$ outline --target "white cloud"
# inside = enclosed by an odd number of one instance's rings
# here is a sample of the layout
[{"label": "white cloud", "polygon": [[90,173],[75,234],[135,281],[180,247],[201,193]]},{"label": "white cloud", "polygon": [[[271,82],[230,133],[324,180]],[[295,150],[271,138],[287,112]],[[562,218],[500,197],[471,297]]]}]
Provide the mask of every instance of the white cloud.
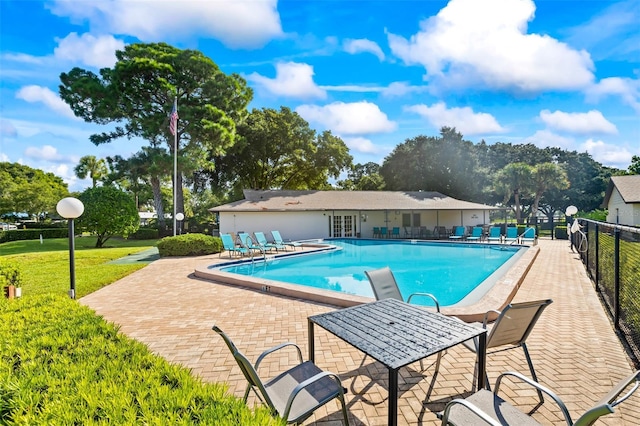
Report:
[{"label": "white cloud", "polygon": [[440,102],[429,106],[422,104],[410,106],[403,108],[407,111],[416,113],[423,117],[433,126],[439,129],[444,126],[454,127],[464,135],[471,135],[504,132],[505,130],[492,115],[485,113],[476,113],[469,107],[457,108],[459,107],[448,108],[444,102]]},{"label": "white cloud", "polygon": [[280,19],[277,9],[277,0],[236,1],[232,0],[200,1],[155,1],[123,0],[91,1],[57,0],[50,7],[53,13],[59,16],[69,17],[78,22],[88,20],[92,28],[97,28],[104,33],[124,34],[134,36],[144,41],[155,41],[175,39],[183,36],[214,37],[230,48],[256,48],[264,46],[268,41],[283,36]]},{"label": "white cloud", "polygon": [[314,83],[313,79],[314,71],[311,65],[300,63],[289,62],[276,64],[276,76],[273,80],[256,73],[253,73],[246,77],[248,81],[252,81],[262,89],[279,96],[284,96],[303,99],[316,98],[326,99],[326,91]]},{"label": "white cloud", "polygon": [[41,147],[27,147],[24,152],[25,156],[31,159],[35,160],[39,160],[53,162],[62,162],[67,160],[65,157],[58,153],[57,149],[50,145],[45,145]]},{"label": "white cloud", "polygon": [[395,130],[397,126],[395,122],[389,120],[385,113],[382,112],[377,105],[366,101],[351,103],[335,102],[324,106],[308,105],[302,105],[296,108],[296,112],[308,121],[321,124],[327,129],[337,134],[356,135],[389,132]]},{"label": "white cloud", "polygon": [[0,137],[2,137],[2,139],[7,138],[13,138],[17,136],[17,131],[14,125],[9,121],[4,119],[0,119]]},{"label": "white cloud", "polygon": [[423,65],[427,72],[425,79],[437,87],[445,88],[486,87],[491,89],[510,90],[518,92],[535,92],[549,90],[565,90],[582,89],[594,80],[592,60],[586,51],[576,51],[564,43],[545,35],[527,34],[527,24],[534,16],[535,6],[532,0],[451,0],[437,15],[421,22],[420,31],[409,39],[388,33],[388,40],[392,52],[407,64]]},{"label": "white cloud", "polygon": [[43,58],[27,54],[21,53],[5,53],[0,56],[3,60],[20,63],[34,65],[38,65],[43,62]]},{"label": "white cloud", "polygon": [[380,151],[377,146],[372,143],[369,139],[362,137],[341,137],[350,150],[362,153],[371,154],[376,154]]},{"label": "white cloud", "polygon": [[16,93],[16,97],[30,103],[42,103],[52,110],[62,115],[72,118],[77,118],[69,106],[55,93],[48,88],[36,85],[24,86]]},{"label": "white cloud", "polygon": [[0,162],[10,162],[10,161],[9,157],[5,154],[1,152],[0,153]]},{"label": "white cloud", "polygon": [[125,43],[121,40],[119,40],[110,35],[105,35],[97,37],[88,33],[82,34],[80,37],[77,33],[73,32],[61,39],[57,38],[58,45],[54,50],[54,58],[65,60],[72,62],[80,62],[86,65],[98,68],[111,67],[116,63],[115,51],[124,49]]},{"label": "white cloud", "polygon": [[386,58],[382,50],[378,44],[370,40],[366,39],[346,39],[343,43],[343,47],[346,52],[351,54],[364,53],[371,53],[378,57],[379,60],[382,61]]},{"label": "white cloud", "polygon": [[610,78],[604,78],[597,83],[591,86],[586,90],[587,100],[592,101],[597,101],[601,98],[609,95],[618,96],[622,99],[623,102],[631,107],[640,115],[640,79],[636,79],[615,77]]},{"label": "white cloud", "polygon": [[570,113],[559,111],[551,112],[547,110],[540,111],[540,117],[545,124],[550,128],[554,130],[578,134],[604,133],[609,134],[618,134],[616,126],[605,118],[600,111],[592,110],[586,113]]},{"label": "white cloud", "polygon": [[607,166],[626,169],[631,162],[632,156],[633,154],[625,147],[612,144],[608,144],[600,140],[589,139],[582,144],[581,150],[586,151],[597,161]]},{"label": "white cloud", "polygon": [[557,147],[572,150],[575,143],[575,140],[572,138],[559,135],[552,132],[548,130],[541,130],[536,132],[533,136],[527,138],[519,143],[532,143],[540,148],[553,147]]},{"label": "white cloud", "polygon": [[386,97],[400,97],[405,95],[409,93],[420,92],[426,90],[426,86],[413,86],[406,82],[393,82],[382,91],[382,95]]}]

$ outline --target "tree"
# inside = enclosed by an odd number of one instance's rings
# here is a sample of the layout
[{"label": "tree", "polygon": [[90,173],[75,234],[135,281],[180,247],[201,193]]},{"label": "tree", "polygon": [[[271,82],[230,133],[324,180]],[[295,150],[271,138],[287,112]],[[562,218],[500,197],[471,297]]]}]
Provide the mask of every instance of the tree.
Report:
[{"label": "tree", "polygon": [[537,214],[540,200],[543,194],[549,189],[564,190],[569,187],[569,182],[566,173],[562,168],[562,167],[554,163],[542,163],[533,167],[532,171],[533,179],[533,187],[535,194],[532,210],[533,215]]},{"label": "tree", "polygon": [[0,214],[19,213],[26,213],[38,220],[49,212],[53,212],[58,201],[68,195],[68,187],[61,178],[51,173],[45,173],[44,171],[15,163],[1,162],[0,167],[0,205]]},{"label": "tree", "polygon": [[[177,149],[178,157],[191,160],[187,165],[207,169],[213,165],[206,160],[213,155],[221,155],[236,142],[236,124],[243,122],[247,114],[246,108],[252,97],[252,91],[238,74],[225,75],[212,60],[195,50],[181,50],[164,43],[137,43],[128,45],[121,51],[116,52],[117,61],[114,67],[101,69],[99,75],[76,67],[68,73],[61,73],[60,97],[71,107],[75,114],[86,121],[101,124],[117,123],[114,130],[90,136],[90,140],[97,145],[110,142],[121,137],[142,137],[155,149],[165,142],[172,157]],[[174,137],[169,130],[169,116],[175,99],[177,99],[179,120],[176,131],[177,142],[174,149]],[[183,211],[182,186],[182,172],[187,163],[183,162],[174,183],[177,187],[177,211]]]},{"label": "tree", "polygon": [[639,175],[640,173],[640,156],[636,155],[632,155],[632,161],[629,167],[628,168],[628,173],[632,175]]},{"label": "tree", "polygon": [[384,180],[379,172],[380,168],[379,164],[373,162],[369,162],[365,164],[356,164],[351,167],[347,174],[347,179],[337,182],[337,185],[344,190],[382,190],[384,187]]},{"label": "tree", "polygon": [[102,179],[107,176],[108,172],[105,160],[103,159],[98,159],[94,156],[82,156],[78,164],[75,168],[74,171],[77,177],[84,180],[88,175],[92,180],[92,187],[96,188],[97,181]]},{"label": "tree", "polygon": [[78,228],[83,229],[97,235],[96,248],[101,248],[108,239],[115,235],[121,235],[125,237],[139,229],[140,218],[133,199],[126,193],[112,186],[103,186],[101,187],[89,188],[79,195],[78,199],[84,203],[84,213],[76,221]]},{"label": "tree", "polygon": [[496,175],[495,182],[496,191],[504,195],[504,204],[508,203],[513,196],[514,204],[514,210],[517,222],[519,224],[523,223],[522,217],[521,200],[521,195],[527,195],[531,190],[531,184],[533,172],[533,168],[524,162],[508,164]]},{"label": "tree", "polygon": [[260,189],[329,189],[329,177],[337,178],[341,171],[349,167],[352,161],[345,143],[339,138],[326,131],[317,136],[304,119],[286,107],[281,107],[279,111],[267,108],[253,110],[245,122],[237,128],[241,139],[227,154],[216,158],[217,176],[212,176],[212,181],[218,184],[226,184],[237,196],[243,188]]}]

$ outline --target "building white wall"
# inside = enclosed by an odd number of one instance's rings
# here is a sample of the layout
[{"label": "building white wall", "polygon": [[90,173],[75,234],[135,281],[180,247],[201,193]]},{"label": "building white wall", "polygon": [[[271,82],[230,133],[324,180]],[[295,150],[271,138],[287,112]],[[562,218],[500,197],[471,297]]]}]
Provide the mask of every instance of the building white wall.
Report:
[{"label": "building white wall", "polygon": [[618,190],[614,187],[610,197],[608,207],[607,222],[633,226],[640,226],[640,204],[628,204],[624,202]]}]

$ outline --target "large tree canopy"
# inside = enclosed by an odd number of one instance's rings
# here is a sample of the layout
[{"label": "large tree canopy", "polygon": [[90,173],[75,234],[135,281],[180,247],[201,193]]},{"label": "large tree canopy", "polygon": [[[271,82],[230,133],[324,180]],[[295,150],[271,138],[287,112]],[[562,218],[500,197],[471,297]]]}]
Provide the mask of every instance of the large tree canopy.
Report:
[{"label": "large tree canopy", "polygon": [[67,185],[59,176],[16,163],[1,162],[0,167],[0,215],[16,213],[26,213],[37,219],[49,212],[53,212],[58,201],[68,195]]},{"label": "large tree canopy", "polygon": [[[180,156],[190,161],[181,161],[180,169],[192,171],[196,168],[206,169],[212,165],[205,160],[213,153],[219,156],[235,143],[236,135],[236,124],[242,122],[248,112],[246,108],[252,97],[252,92],[243,78],[235,74],[225,75],[212,60],[195,50],[181,50],[164,43],[138,44],[127,45],[124,50],[116,52],[117,61],[114,67],[101,69],[99,75],[77,67],[61,75],[60,96],[78,116],[88,122],[117,125],[110,130],[91,136],[91,141],[96,145],[109,142],[122,137],[140,137],[148,141],[153,148],[167,142],[170,153],[174,153],[174,138],[169,129],[169,116],[176,98],[178,106],[177,147]],[[178,190],[178,211],[184,211],[182,192]],[[182,177],[178,173],[177,187],[182,188]]]}]

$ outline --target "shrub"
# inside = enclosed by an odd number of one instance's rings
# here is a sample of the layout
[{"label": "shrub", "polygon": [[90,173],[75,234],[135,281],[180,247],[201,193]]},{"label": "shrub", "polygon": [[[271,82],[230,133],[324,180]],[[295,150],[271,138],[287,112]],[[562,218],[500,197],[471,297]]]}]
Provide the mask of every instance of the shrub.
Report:
[{"label": "shrub", "polygon": [[184,235],[166,237],[159,241],[157,246],[161,257],[172,256],[193,256],[219,253],[222,249],[222,243],[220,238],[210,236],[202,234],[186,234]]},{"label": "shrub", "polygon": [[140,228],[134,234],[129,235],[128,239],[138,240],[155,239],[159,239],[159,233],[157,228]]},{"label": "shrub", "polygon": [[271,417],[263,406],[253,412],[239,399],[227,394],[223,385],[203,383],[201,379],[192,376],[187,368],[172,364],[151,353],[146,346],[120,333],[115,325],[108,323],[88,308],[63,296],[41,295],[12,300],[0,299],[0,360],[0,424],[46,425],[117,424],[140,424],[279,425],[284,423]]},{"label": "shrub", "polygon": [[14,261],[3,258],[0,257],[0,287],[8,285],[13,285],[19,287],[22,281],[21,273],[19,265]]},{"label": "shrub", "polygon": [[556,226],[555,229],[555,238],[558,239],[568,239],[567,226]]},{"label": "shrub", "polygon": [[6,231],[0,231],[0,243],[13,241],[32,240],[37,240],[41,236],[46,239],[53,238],[68,238],[68,228],[51,228],[49,229],[22,229]]}]

